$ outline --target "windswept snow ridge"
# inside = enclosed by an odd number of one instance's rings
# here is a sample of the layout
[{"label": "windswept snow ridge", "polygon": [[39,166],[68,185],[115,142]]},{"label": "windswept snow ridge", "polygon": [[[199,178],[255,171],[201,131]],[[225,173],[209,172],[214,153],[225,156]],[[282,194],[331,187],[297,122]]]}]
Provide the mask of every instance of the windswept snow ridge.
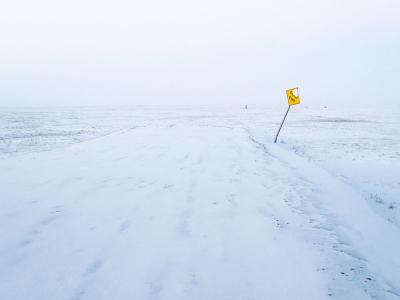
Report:
[{"label": "windswept snow ridge", "polygon": [[[278,115],[270,114],[274,120],[264,121],[268,115],[266,111],[180,110],[113,110],[112,117],[98,117],[92,126],[105,128],[100,132],[73,142],[54,143],[34,140],[30,147],[22,144],[19,151],[14,141],[3,147],[3,157],[0,161],[0,299],[356,299],[400,299],[400,232],[395,211],[389,221],[385,212],[376,208],[365,196],[373,178],[363,185],[357,176],[344,177],[347,169],[332,169],[327,159],[317,150],[323,147],[321,140],[302,146],[301,141],[288,133],[288,129],[314,118],[312,114],[303,120],[294,120],[283,132],[285,144],[272,144],[273,131],[279,121]],[[393,178],[385,181],[389,195],[399,194],[400,184]],[[394,137],[389,160],[396,166],[398,141]],[[367,127],[377,120],[365,122],[344,122],[340,119],[333,123]],[[331,124],[336,117],[330,116],[321,124]],[[41,126],[38,133],[49,131]]]}]

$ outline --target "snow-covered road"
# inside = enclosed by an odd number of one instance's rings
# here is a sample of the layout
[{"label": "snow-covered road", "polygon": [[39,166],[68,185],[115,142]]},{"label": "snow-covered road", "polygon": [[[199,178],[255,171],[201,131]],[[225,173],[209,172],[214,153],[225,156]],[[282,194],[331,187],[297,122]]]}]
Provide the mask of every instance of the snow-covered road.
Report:
[{"label": "snow-covered road", "polygon": [[400,229],[375,214],[358,193],[321,168],[279,146],[268,142],[263,133],[238,120],[217,121],[187,118],[176,122],[160,120],[149,125],[135,127],[58,150],[8,158],[0,162],[1,207],[0,218],[0,299],[313,299],[400,299]]}]

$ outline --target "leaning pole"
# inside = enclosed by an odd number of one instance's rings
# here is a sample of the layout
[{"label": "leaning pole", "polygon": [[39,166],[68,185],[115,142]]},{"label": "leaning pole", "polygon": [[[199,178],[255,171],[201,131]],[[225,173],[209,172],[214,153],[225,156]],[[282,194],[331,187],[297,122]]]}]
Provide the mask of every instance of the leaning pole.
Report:
[{"label": "leaning pole", "polygon": [[298,87],[287,90],[286,89],[286,93],[288,101],[288,108],[281,123],[279,128],[275,137],[274,143],[276,143],[280,132],[282,128],[286,118],[292,105],[296,105],[300,103],[299,93],[298,92]]},{"label": "leaning pole", "polygon": [[276,143],[280,132],[283,125],[287,116],[291,106],[289,105],[287,110],[281,123],[277,133],[275,137],[274,143]]}]

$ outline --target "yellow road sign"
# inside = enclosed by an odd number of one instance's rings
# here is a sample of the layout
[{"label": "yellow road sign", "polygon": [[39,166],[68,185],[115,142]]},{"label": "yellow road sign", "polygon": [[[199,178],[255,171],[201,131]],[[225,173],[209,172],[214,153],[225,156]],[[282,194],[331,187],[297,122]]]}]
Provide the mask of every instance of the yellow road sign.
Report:
[{"label": "yellow road sign", "polygon": [[286,93],[288,101],[289,106],[296,105],[300,103],[300,100],[298,92],[298,88],[294,88],[286,90]]}]

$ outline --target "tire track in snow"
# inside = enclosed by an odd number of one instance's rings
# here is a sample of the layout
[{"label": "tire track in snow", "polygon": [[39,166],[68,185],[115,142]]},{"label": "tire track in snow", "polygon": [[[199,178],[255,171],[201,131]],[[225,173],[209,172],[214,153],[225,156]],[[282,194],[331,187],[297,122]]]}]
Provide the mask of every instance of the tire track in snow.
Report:
[{"label": "tire track in snow", "polygon": [[318,187],[318,184],[303,176],[296,167],[292,166],[289,162],[270,151],[266,145],[256,139],[252,134],[251,130],[244,128],[247,134],[249,139],[255,146],[277,162],[293,176],[280,177],[285,184],[290,186],[284,201],[289,208],[296,214],[302,217],[300,225],[302,233],[307,242],[320,252],[325,260],[325,265],[320,267],[319,271],[329,274],[330,282],[328,288],[330,291],[329,296],[336,299],[349,299],[349,291],[353,292],[358,289],[358,291],[350,298],[355,299],[363,299],[363,294],[372,298],[383,299],[394,299],[393,296],[398,296],[394,286],[380,277],[380,275],[369,270],[368,260],[365,258],[352,247],[351,241],[336,220],[334,215],[325,208],[319,197],[323,191],[323,187]]}]

